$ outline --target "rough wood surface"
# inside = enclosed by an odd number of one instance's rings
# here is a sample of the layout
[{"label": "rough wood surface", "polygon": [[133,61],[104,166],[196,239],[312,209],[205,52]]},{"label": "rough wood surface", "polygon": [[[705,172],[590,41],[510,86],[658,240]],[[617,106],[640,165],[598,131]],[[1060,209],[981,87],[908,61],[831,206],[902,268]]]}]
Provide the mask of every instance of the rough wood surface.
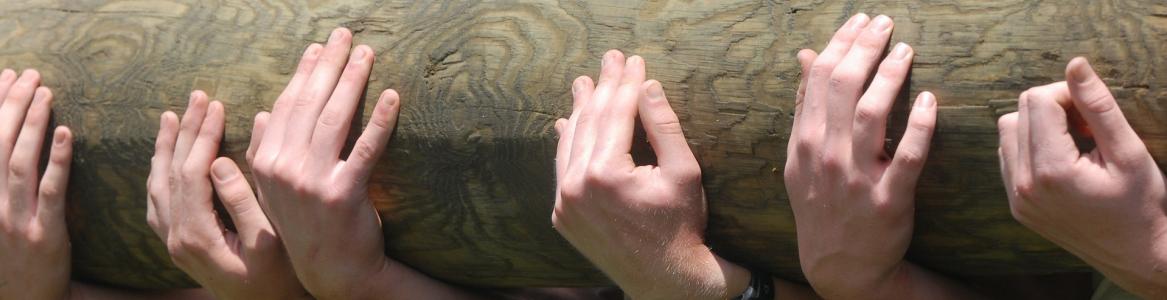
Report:
[{"label": "rough wood surface", "polygon": [[[339,1],[324,3],[280,0],[160,1],[32,0],[0,4],[0,67],[40,69],[57,95],[55,121],[72,127],[78,139],[68,208],[76,277],[130,287],[164,288],[193,284],[169,263],[164,247],[145,225],[145,180],[159,113],[183,108],[190,90],[201,89],[227,104],[229,125],[224,152],[238,159],[246,145],[252,115],[271,106],[307,43],[324,40],[334,26],[346,26],[378,52],[370,92],[392,87],[403,94],[403,115],[387,158],[380,163],[373,195],[383,216],[391,255],[438,278],[479,286],[596,285],[606,280],[552,230],[549,216],[553,200],[554,120],[570,111],[569,85],[574,76],[598,73],[600,54],[613,47],[647,58],[650,77],[662,81],[702,165],[710,209],[709,236],[715,251],[741,262],[797,278],[794,224],[780,177],[799,72],[794,55],[799,47],[821,48],[837,26],[853,13],[887,14],[896,18],[894,40],[912,43],[918,51],[909,92],[934,91],[941,101],[939,128],[918,195],[916,236],[909,257],[931,268],[957,274],[1045,273],[1087,270],[1085,265],[1012,220],[998,174],[995,121],[1025,88],[1058,80],[1070,57],[1088,55],[1121,99],[1122,106],[1157,158],[1167,160],[1167,116],[1164,105],[1167,71],[1167,5],[1158,0],[992,1],[967,0],[659,1],[598,0],[594,1]],[[901,108],[895,113],[892,138],[902,129],[906,115]]]}]

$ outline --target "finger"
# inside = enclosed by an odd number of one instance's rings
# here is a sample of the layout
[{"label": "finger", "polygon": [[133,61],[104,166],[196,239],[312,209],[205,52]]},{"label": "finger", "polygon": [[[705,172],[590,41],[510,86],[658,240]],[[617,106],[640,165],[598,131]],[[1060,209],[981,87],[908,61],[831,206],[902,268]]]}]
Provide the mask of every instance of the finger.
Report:
[{"label": "finger", "polygon": [[[791,136],[789,140],[795,140],[798,132],[799,124],[799,116],[802,112],[802,108],[806,91],[807,82],[809,78],[809,74],[814,61],[817,57],[817,53],[809,49],[801,49],[797,56],[801,66],[800,83],[796,94],[796,98],[794,110],[793,122],[790,133]],[[788,143],[787,151],[788,155],[793,155],[796,150],[795,143]]]},{"label": "finger", "polygon": [[571,143],[571,151],[567,169],[567,177],[575,177],[570,174],[582,174],[588,164],[588,160],[592,157],[599,129],[606,125],[599,121],[610,99],[614,97],[622,76],[626,60],[623,54],[616,50],[610,50],[603,55],[600,78],[596,86],[591,92],[591,96],[581,109],[579,117],[574,123],[573,139]]},{"label": "finger", "polygon": [[336,28],[332,33],[304,89],[295,99],[290,120],[287,120],[287,125],[281,157],[286,150],[293,158],[307,149],[311,140],[314,128],[323,109],[337,86],[341,73],[347,63],[352,36],[346,28]]},{"label": "finger", "polygon": [[[8,93],[5,98],[4,103],[0,108],[0,162],[7,162],[11,159],[12,152],[28,111],[29,106],[33,99],[36,90],[40,85],[40,74],[35,70],[28,69],[23,72],[23,73],[9,89]],[[0,172],[0,182],[7,182],[8,172]]]},{"label": "finger", "polygon": [[866,15],[861,13],[854,16],[846,23],[838,29],[827,46],[816,58],[811,68],[799,119],[799,136],[817,136],[822,135],[825,129],[827,97],[829,90],[829,83],[832,72],[848,52],[857,37],[870,22],[870,18]]},{"label": "finger", "polygon": [[320,116],[312,133],[311,148],[313,158],[309,162],[308,170],[315,170],[321,172],[336,165],[340,152],[344,146],[357,105],[365,89],[374,59],[373,50],[367,46],[361,44],[353,50],[351,56],[336,88]]},{"label": "finger", "polygon": [[914,51],[908,44],[901,43],[896,45],[892,52],[881,64],[872,82],[857,104],[853,124],[853,135],[856,142],[852,145],[856,161],[861,170],[869,170],[880,162],[885,156],[884,148],[888,116],[903,85],[910,69]]},{"label": "finger", "polygon": [[1029,148],[1033,171],[1043,173],[1056,172],[1071,165],[1080,155],[1076,145],[1070,134],[1067,119],[1067,114],[1060,103],[1067,103],[1071,102],[1069,93],[1065,81],[1032,89],[1028,93],[1028,104],[1030,136],[1030,143]]},{"label": "finger", "polygon": [[52,92],[46,87],[40,87],[35,90],[35,95],[21,129],[11,159],[8,163],[9,173],[9,213],[15,220],[27,220],[35,215],[37,204],[37,195],[38,165],[51,110]]},{"label": "finger", "polygon": [[171,172],[177,172],[183,165],[188,156],[206,117],[209,103],[206,95],[203,91],[197,90],[191,93],[187,109],[182,118],[178,135],[174,148],[174,152],[172,157],[171,166],[176,167],[171,169]]},{"label": "finger", "polygon": [[47,225],[63,225],[65,217],[65,200],[69,179],[72,157],[72,146],[73,138],[71,132],[67,127],[59,126],[54,131],[48,164],[40,184],[37,218]]},{"label": "finger", "polygon": [[256,154],[264,136],[268,121],[271,114],[267,112],[260,112],[256,114],[253,125],[253,129],[251,133],[251,137],[246,154],[246,158],[249,163],[253,162]]},{"label": "finger", "polygon": [[1079,57],[1072,60],[1067,67],[1066,74],[1070,94],[1074,104],[1093,133],[1096,144],[1104,159],[1120,163],[1144,163],[1149,157],[1146,147],[1131,127],[1124,116],[1117,102],[1104,82],[1097,75],[1085,58]]},{"label": "finger", "polygon": [[592,96],[594,85],[589,77],[585,76],[580,76],[574,81],[572,86],[573,100],[573,111],[570,117],[561,125],[557,122],[556,127],[560,131],[557,146],[556,164],[557,172],[557,178],[561,180],[566,173],[569,164],[576,125],[579,118],[580,113]]},{"label": "finger", "polygon": [[699,166],[685,138],[679,119],[670,106],[660,83],[655,80],[649,80],[641,85],[642,96],[638,102],[642,124],[647,134],[647,138],[652,146],[662,173],[673,178],[682,179],[689,175],[700,174]]},{"label": "finger", "polygon": [[211,198],[210,166],[218,151],[224,127],[224,109],[221,102],[213,101],[208,107],[206,116],[191,148],[188,157],[180,167],[184,195],[176,198],[177,202],[171,203],[171,214],[175,219],[176,225],[183,227],[185,232],[189,232],[197,236],[210,237],[221,234]]},{"label": "finger", "polygon": [[856,118],[855,109],[865,86],[890,38],[893,22],[889,17],[880,14],[859,35],[844,58],[835,68],[830,76],[826,107],[827,108],[826,143],[827,149],[838,149],[846,151],[852,151],[852,126]]},{"label": "finger", "polygon": [[1030,186],[1029,182],[1032,178],[1030,154],[1031,153],[1029,149],[1030,145],[1029,99],[1029,90],[1021,94],[1018,101],[1017,144],[1017,161],[1015,165],[1013,181],[1015,186]]},{"label": "finger", "polygon": [[17,73],[11,69],[3,69],[3,71],[0,71],[0,107],[2,107],[3,101],[7,98],[6,96],[10,89],[15,83],[17,79]]},{"label": "finger", "polygon": [[[159,128],[155,143],[155,154],[151,161],[151,169],[147,185],[149,206],[153,207],[157,223],[163,228],[167,227],[169,223],[170,203],[170,178],[172,158],[179,130],[179,123],[177,115],[172,112],[168,111],[161,114]],[[165,240],[165,229],[155,228],[157,234]]]},{"label": "finger", "polygon": [[390,89],[382,92],[369,123],[355,143],[352,151],[342,168],[345,178],[351,178],[357,181],[363,181],[368,179],[373,168],[383,153],[396,125],[400,108],[400,99],[396,91]]},{"label": "finger", "polygon": [[323,47],[319,44],[311,44],[304,52],[295,73],[274,104],[269,120],[270,128],[266,128],[259,145],[251,145],[256,148],[256,155],[263,154],[268,157],[273,157],[282,148],[286,125],[291,115],[296,99],[300,94],[306,82],[311,75],[319,59],[319,55]]},{"label": "finger", "polygon": [[895,153],[886,175],[893,190],[899,193],[914,193],[917,180],[922,170],[929,153],[931,139],[934,132],[938,108],[935,97],[931,92],[923,92],[917,98],[909,117],[907,129]]},{"label": "finger", "polygon": [[234,223],[239,236],[246,245],[254,245],[259,238],[261,232],[274,232],[258,202],[254,191],[236,164],[230,159],[223,156],[214,161],[212,167],[213,183],[219,197]]},{"label": "finger", "polygon": [[633,164],[629,155],[635,128],[637,113],[637,104],[642,92],[641,87],[645,80],[645,64],[642,58],[635,55],[627,59],[616,94],[610,99],[597,124],[605,124],[598,131],[596,148],[592,158],[596,161],[608,161],[615,160],[622,164]]},{"label": "finger", "polygon": [[[1014,195],[1013,173],[1016,166],[1018,153],[1017,136],[1017,131],[1018,113],[1014,112],[1002,116],[998,121],[999,138],[1000,138],[998,153],[1002,174],[1002,179],[1007,192],[1010,196]],[[1013,200],[1013,197],[1008,198]]]}]

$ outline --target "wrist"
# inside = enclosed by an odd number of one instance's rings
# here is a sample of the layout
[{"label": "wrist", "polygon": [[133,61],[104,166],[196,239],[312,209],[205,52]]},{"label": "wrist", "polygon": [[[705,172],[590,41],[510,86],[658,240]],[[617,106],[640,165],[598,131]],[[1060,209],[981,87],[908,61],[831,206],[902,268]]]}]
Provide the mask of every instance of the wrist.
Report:
[{"label": "wrist", "polygon": [[631,277],[639,280],[621,285],[633,299],[672,299],[687,298],[710,299],[727,299],[741,295],[748,286],[751,274],[747,269],[722,258],[713,253],[704,244],[666,255],[665,265],[640,269],[651,274],[636,274]]},{"label": "wrist", "polygon": [[858,266],[838,270],[838,272],[824,274],[822,273],[806,274],[811,286],[817,293],[825,298],[852,299],[870,298],[875,299],[887,299],[886,291],[895,291],[897,286],[902,287],[909,285],[910,277],[908,273],[910,262],[902,261],[888,268],[870,268]]}]

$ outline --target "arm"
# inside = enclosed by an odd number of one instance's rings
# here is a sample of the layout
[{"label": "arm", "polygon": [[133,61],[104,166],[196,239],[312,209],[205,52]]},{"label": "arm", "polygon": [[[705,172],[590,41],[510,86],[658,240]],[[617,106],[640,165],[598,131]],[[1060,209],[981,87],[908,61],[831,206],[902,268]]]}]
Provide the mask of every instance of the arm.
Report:
[{"label": "arm", "polygon": [[[1113,96],[1085,59],[1077,57],[1066,68],[1067,81],[1033,88],[1020,95],[1018,112],[1003,116],[999,121],[1002,172],[1014,217],[1023,224],[1087,262],[1123,288],[1148,299],[1167,297],[1167,276],[1162,269],[1167,263],[1167,218],[1163,209],[1167,200],[1167,187],[1164,176],[1137,135],[1127,122]],[[1070,132],[1083,134],[1094,139],[1096,147],[1088,152],[1080,152]],[[1084,120],[1085,132],[1070,127],[1075,112]]]},{"label": "arm", "polygon": [[295,74],[274,105],[271,114],[261,113],[256,119],[256,125],[248,155],[260,192],[266,200],[263,205],[276,230],[282,237],[296,274],[307,290],[320,299],[356,298],[411,299],[454,299],[475,297],[456,287],[434,279],[393,260],[385,255],[384,238],[379,217],[368,197],[368,181],[374,166],[383,152],[395,125],[400,105],[399,97],[393,89],[382,92],[376,104],[370,121],[345,160],[340,159],[351,121],[367,83],[375,55],[370,47],[361,44],[350,51],[352,35],[346,28],[335,29],[325,46],[314,44],[308,47]]},{"label": "arm", "polygon": [[[604,55],[599,83],[595,84],[586,76],[578,78],[573,85],[573,112],[570,118],[557,120],[555,127],[560,135],[556,157],[557,195],[552,221],[556,229],[576,248],[634,299],[726,299],[742,294],[750,278],[749,271],[714,254],[704,242],[706,203],[700,177],[700,168],[685,139],[677,117],[669,105],[659,82],[645,80],[645,61],[637,55],[626,59],[621,52],[613,50]],[[639,115],[660,165],[637,166],[630,153],[636,119]],[[779,293],[798,293],[798,287],[777,279]]]},{"label": "arm", "polygon": [[[975,297],[970,291],[948,279],[904,260],[912,233],[915,185],[926,159],[936,118],[937,106],[934,96],[926,91],[918,96],[909,118],[908,130],[893,157],[887,157],[884,148],[887,116],[910,68],[913,52],[907,44],[897,44],[881,65],[878,61],[890,39],[893,23],[889,17],[879,16],[873,20],[859,13],[841,27],[820,55],[805,49],[799,55],[805,75],[799,92],[784,176],[795,218],[801,266],[813,288],[825,298],[926,299]],[[870,86],[863,90],[870,78]]]}]

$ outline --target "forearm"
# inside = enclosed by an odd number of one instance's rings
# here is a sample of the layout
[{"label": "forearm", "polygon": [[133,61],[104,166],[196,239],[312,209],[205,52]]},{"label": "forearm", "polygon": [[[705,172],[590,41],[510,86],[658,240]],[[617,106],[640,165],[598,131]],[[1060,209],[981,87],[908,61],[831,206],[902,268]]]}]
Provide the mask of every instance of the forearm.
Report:
[{"label": "forearm", "polygon": [[163,299],[186,300],[212,300],[216,298],[208,291],[204,289],[184,289],[153,291],[141,291],[117,289],[105,287],[75,281],[70,283],[68,299],[73,300],[130,300]]},{"label": "forearm", "polygon": [[878,299],[980,299],[985,298],[965,286],[944,276],[904,260],[889,276],[886,281],[874,290]]},{"label": "forearm", "polygon": [[806,285],[788,281],[778,278],[773,279],[775,289],[774,294],[774,300],[785,300],[789,299],[800,300],[817,300],[822,298],[817,295],[813,289]]},{"label": "forearm", "polygon": [[1160,299],[1167,296],[1167,270],[1164,269],[1167,264],[1167,260],[1151,258],[1140,259],[1122,258],[1131,260],[1127,262],[1120,262],[1116,260],[1092,259],[1081,255],[1077,255],[1080,257],[1117,285],[1125,290],[1145,299]]},{"label": "forearm", "polygon": [[[625,263],[625,268],[638,268],[619,274],[609,274],[632,299],[728,299],[741,294],[749,284],[750,272],[745,268],[724,259],[711,252],[707,247],[701,245],[673,253],[663,254],[668,259],[660,260],[667,266],[639,266]],[[646,270],[669,270],[665,272],[644,273]]]},{"label": "forearm", "polygon": [[353,281],[364,285],[351,288],[354,297],[342,297],[342,298],[365,299],[481,299],[482,297],[473,294],[457,286],[432,278],[399,262],[389,260],[377,274],[365,280],[355,280]]}]

